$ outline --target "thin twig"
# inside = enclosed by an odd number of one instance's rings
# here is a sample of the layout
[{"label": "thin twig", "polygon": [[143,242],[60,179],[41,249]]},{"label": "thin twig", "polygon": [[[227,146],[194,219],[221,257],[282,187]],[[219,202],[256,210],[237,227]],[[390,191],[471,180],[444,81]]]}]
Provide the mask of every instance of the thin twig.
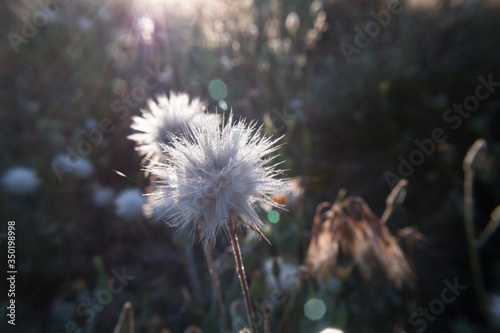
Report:
[{"label": "thin twig", "polygon": [[477,239],[476,243],[479,248],[483,246],[486,242],[493,234],[500,225],[500,205],[499,205],[492,211],[491,216],[490,214],[491,219],[490,221],[477,238]]},{"label": "thin twig", "polygon": [[134,333],[134,319],[133,308],[131,303],[127,301],[123,306],[120,314],[118,322],[113,331],[113,333]]},{"label": "thin twig", "polygon": [[479,248],[482,247],[493,234],[500,224],[500,220],[490,220],[490,221],[477,238],[477,239],[476,243]]},{"label": "thin twig", "polygon": [[384,212],[380,220],[381,225],[382,224],[386,224],[387,221],[392,214],[393,210],[392,207],[387,207]]},{"label": "thin twig", "polygon": [[270,320],[271,308],[267,306],[265,306],[264,309],[264,333],[271,333],[270,324]]},{"label": "thin twig", "polygon": [[490,324],[489,316],[487,306],[486,296],[483,284],[483,278],[479,260],[478,250],[477,250],[473,220],[473,180],[474,176],[472,170],[465,170],[464,189],[464,211],[465,229],[468,246],[469,259],[473,283],[477,296],[479,305],[489,324]]},{"label": "thin twig", "polygon": [[251,328],[253,333],[258,333],[257,327],[255,323],[254,316],[248,285],[246,278],[242,257],[238,241],[231,218],[227,219],[227,224],[231,238],[231,242],[235,258],[236,266],[237,271],[245,302],[248,317]]},{"label": "thin twig", "polygon": [[380,220],[381,224],[385,224],[395,210],[401,206],[405,200],[408,186],[408,180],[403,178],[404,179],[399,180],[395,187],[392,190],[386,199],[386,208]]},{"label": "thin twig", "polygon": [[470,149],[466,155],[463,165],[464,175],[464,216],[465,230],[468,247],[469,259],[473,283],[477,296],[479,305],[489,327],[491,332],[498,332],[488,311],[486,294],[483,283],[483,277],[480,262],[474,227],[474,216],[473,211],[474,201],[473,197],[474,175],[474,170],[473,165],[480,151],[486,146],[486,142],[483,140],[477,140]]}]

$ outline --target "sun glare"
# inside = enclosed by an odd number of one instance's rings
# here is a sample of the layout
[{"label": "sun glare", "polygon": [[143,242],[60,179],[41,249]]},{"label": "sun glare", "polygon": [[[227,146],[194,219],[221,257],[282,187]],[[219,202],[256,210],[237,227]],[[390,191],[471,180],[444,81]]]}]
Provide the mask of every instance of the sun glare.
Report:
[{"label": "sun glare", "polygon": [[140,16],[136,21],[135,23],[136,27],[140,33],[144,41],[149,42],[152,40],[152,35],[155,29],[154,21],[150,17],[146,16]]}]

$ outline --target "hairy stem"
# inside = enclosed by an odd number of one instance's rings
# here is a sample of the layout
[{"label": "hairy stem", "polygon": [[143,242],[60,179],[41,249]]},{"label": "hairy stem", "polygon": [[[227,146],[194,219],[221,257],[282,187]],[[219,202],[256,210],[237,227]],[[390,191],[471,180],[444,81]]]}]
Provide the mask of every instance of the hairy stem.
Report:
[{"label": "hairy stem", "polygon": [[264,310],[264,333],[271,333],[270,324],[270,318],[271,310],[269,307],[265,307]]},{"label": "hairy stem", "polygon": [[258,331],[254,318],[254,314],[252,306],[251,301],[248,285],[246,278],[242,257],[238,241],[231,218],[228,218],[227,224],[231,238],[231,242],[235,258],[236,266],[237,271],[245,302],[248,317],[252,332],[257,333]]}]

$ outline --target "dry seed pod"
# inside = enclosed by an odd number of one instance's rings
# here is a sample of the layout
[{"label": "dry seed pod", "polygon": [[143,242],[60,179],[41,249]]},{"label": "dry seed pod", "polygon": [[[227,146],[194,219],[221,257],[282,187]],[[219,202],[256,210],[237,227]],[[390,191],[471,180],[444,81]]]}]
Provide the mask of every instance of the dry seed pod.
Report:
[{"label": "dry seed pod", "polygon": [[[404,284],[412,285],[414,276],[406,257],[400,248],[396,240],[390,233],[386,226],[380,223],[364,200],[359,197],[348,197],[340,203],[335,203],[331,206],[327,203],[318,204],[314,220],[310,244],[307,252],[306,263],[310,274],[321,280],[326,280],[334,276],[338,278],[346,278],[353,269],[357,269],[363,279],[368,280],[372,277],[374,271],[378,269],[399,288]],[[321,211],[327,207],[331,208],[322,215]]]}]

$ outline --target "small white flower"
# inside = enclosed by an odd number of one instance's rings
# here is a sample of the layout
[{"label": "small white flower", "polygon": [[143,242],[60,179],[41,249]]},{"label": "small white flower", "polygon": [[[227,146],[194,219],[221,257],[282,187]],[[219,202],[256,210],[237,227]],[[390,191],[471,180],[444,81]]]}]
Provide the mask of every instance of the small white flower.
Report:
[{"label": "small white flower", "polygon": [[122,191],[115,200],[115,212],[117,216],[127,219],[131,220],[141,216],[143,212],[144,199],[140,190],[138,189],[128,189]]},{"label": "small white flower", "polygon": [[35,170],[29,168],[23,167],[12,167],[5,172],[0,181],[7,191],[15,195],[21,195],[26,194],[33,193],[36,189],[41,183],[41,180],[37,176]]},{"label": "small white flower", "polygon": [[63,154],[56,156],[54,161],[59,164],[66,168],[68,172],[73,173],[79,178],[84,179],[90,177],[94,169],[92,163],[88,159],[79,157],[73,160],[68,155],[64,156]]},{"label": "small white flower", "polygon": [[171,135],[179,135],[183,133],[187,124],[194,126],[200,125],[207,116],[218,124],[220,116],[214,115],[208,115],[203,112],[206,106],[203,102],[196,98],[189,102],[189,98],[187,94],[183,93],[178,94],[171,92],[169,97],[163,95],[158,97],[158,105],[152,100],[148,100],[148,104],[149,110],[141,110],[142,116],[136,116],[132,118],[131,128],[139,132],[128,136],[129,139],[136,142],[136,149],[141,156],[144,155],[144,161],[151,159],[152,163],[158,162],[161,151],[160,143],[169,143]]},{"label": "small white flower", "polygon": [[164,152],[168,157],[168,163],[148,168],[151,173],[159,177],[159,186],[155,195],[160,204],[177,209],[177,213],[171,214],[169,218],[171,225],[179,227],[180,233],[191,225],[194,233],[194,222],[201,218],[201,234],[212,246],[220,230],[227,232],[227,222],[230,218],[233,225],[244,224],[259,235],[264,226],[255,212],[257,205],[262,202],[267,202],[275,206],[280,206],[268,197],[272,194],[286,193],[287,189],[286,182],[275,177],[281,173],[267,164],[277,156],[265,158],[279,148],[275,144],[280,139],[274,140],[259,134],[260,128],[256,128],[254,122],[247,125],[242,121],[232,124],[232,113],[226,125],[221,127],[217,122],[206,120],[202,126],[197,127],[190,125],[185,136],[174,138],[170,145],[163,145]]}]

